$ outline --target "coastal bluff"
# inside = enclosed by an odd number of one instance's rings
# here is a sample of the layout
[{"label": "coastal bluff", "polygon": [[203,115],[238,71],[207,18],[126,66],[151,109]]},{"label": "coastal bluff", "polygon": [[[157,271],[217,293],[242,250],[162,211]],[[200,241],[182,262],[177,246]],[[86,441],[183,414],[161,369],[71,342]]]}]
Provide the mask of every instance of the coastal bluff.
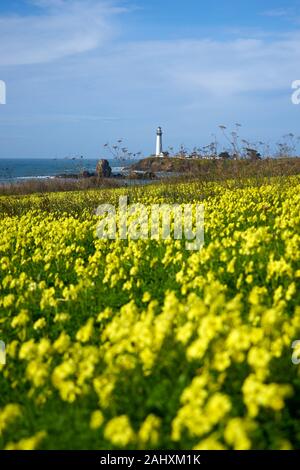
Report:
[{"label": "coastal bluff", "polygon": [[159,157],[161,158],[153,157],[148,157],[134,163],[128,168],[132,171],[153,172],[151,173],[164,172],[182,172],[186,173],[193,172],[195,168],[199,169],[199,160],[193,159],[188,159],[171,157]]}]

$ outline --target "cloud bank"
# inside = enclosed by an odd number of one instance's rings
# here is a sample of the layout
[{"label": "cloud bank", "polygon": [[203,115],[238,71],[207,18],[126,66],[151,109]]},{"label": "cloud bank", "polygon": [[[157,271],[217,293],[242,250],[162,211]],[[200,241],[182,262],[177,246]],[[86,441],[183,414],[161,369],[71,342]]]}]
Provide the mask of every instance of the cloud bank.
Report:
[{"label": "cloud bank", "polygon": [[93,0],[80,1],[66,0],[36,0],[31,2],[37,9],[37,13],[23,16],[13,15],[0,16],[0,44],[1,48],[0,61],[0,66],[46,63],[71,55],[85,52],[102,46],[113,37],[115,33],[112,17],[124,11],[124,9],[115,7],[110,4]]},{"label": "cloud bank", "polygon": [[[90,155],[95,155],[102,143],[124,136],[133,148],[151,150],[151,130],[160,125],[167,129],[170,143],[176,145],[185,142],[193,145],[200,141],[207,143],[210,133],[215,131],[218,125],[239,122],[245,125],[254,138],[258,134],[262,140],[266,138],[276,139],[289,131],[297,132],[300,108],[291,104],[292,82],[300,78],[300,34],[295,23],[285,32],[239,30],[239,34],[210,35],[210,37],[170,39],[165,35],[153,40],[151,35],[139,39],[130,31],[130,41],[126,36],[126,19],[131,11],[120,8],[118,0],[108,3],[101,0],[34,0],[35,14],[20,16],[0,16],[0,78],[6,81],[8,89],[8,104],[1,107],[0,134],[11,143],[1,149],[2,155],[41,154],[46,155],[76,152],[78,148]],[[11,144],[14,135],[22,135],[23,131],[24,147]]]}]

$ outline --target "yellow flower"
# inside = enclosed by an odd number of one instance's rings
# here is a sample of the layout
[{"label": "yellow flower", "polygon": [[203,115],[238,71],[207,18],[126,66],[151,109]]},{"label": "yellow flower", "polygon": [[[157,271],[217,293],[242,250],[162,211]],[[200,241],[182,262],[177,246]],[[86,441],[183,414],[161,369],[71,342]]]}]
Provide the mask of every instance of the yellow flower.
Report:
[{"label": "yellow flower", "polygon": [[11,326],[14,328],[18,328],[17,327],[26,325],[30,320],[30,318],[27,310],[23,309],[22,309],[20,313],[16,316],[15,316],[11,322]]},{"label": "yellow flower", "polygon": [[88,342],[90,339],[93,333],[94,318],[90,318],[85,325],[81,327],[78,331],[76,335],[76,339],[81,342],[84,343]]},{"label": "yellow flower", "polygon": [[110,420],[106,425],[104,432],[104,437],[109,441],[115,446],[121,448],[129,445],[129,444],[134,442],[135,438],[135,434],[130,424],[129,418],[125,415],[121,415]]},{"label": "yellow flower", "polygon": [[90,428],[94,430],[95,430],[101,427],[104,421],[104,417],[102,412],[100,410],[96,410],[91,414],[90,423]]},{"label": "yellow flower", "polygon": [[226,450],[226,447],[217,440],[217,438],[211,436],[207,438],[200,441],[197,445],[193,447],[193,450]]},{"label": "yellow flower", "polygon": [[138,435],[138,440],[142,448],[146,446],[154,447],[158,445],[159,439],[159,434],[161,423],[161,419],[156,416],[151,414],[146,417],[139,430]]},{"label": "yellow flower", "polygon": [[37,433],[33,436],[32,437],[24,438],[19,441],[15,443],[9,442],[5,448],[5,450],[34,450],[38,448],[40,444],[45,438],[47,435],[47,433],[43,431]]},{"label": "yellow flower", "polygon": [[256,426],[255,423],[249,420],[240,418],[233,418],[229,420],[224,433],[225,441],[235,450],[247,450],[251,449],[251,440],[248,435],[249,432],[255,429]]},{"label": "yellow flower", "polygon": [[0,409],[0,437],[6,428],[6,427],[13,422],[18,418],[21,416],[21,408],[19,405],[15,404],[9,404],[4,407],[4,408]]},{"label": "yellow flower", "polygon": [[53,349],[60,353],[61,354],[67,350],[70,344],[70,337],[63,331],[57,339],[53,344]]},{"label": "yellow flower", "polygon": [[46,320],[43,316],[42,318],[40,318],[34,323],[33,328],[35,330],[43,329],[47,324]]},{"label": "yellow flower", "polygon": [[141,301],[146,303],[150,301],[151,300],[151,296],[149,292],[144,292],[142,299],[143,300]]}]

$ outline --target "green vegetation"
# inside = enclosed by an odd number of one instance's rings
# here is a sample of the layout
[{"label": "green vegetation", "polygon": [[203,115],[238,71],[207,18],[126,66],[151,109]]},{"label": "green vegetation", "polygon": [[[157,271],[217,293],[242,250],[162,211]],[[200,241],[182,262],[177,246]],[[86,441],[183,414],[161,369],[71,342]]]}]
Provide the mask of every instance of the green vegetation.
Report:
[{"label": "green vegetation", "polygon": [[[0,447],[10,449],[108,449],[112,448],[211,449],[277,449],[300,448],[300,390],[299,367],[291,362],[292,342],[300,338],[299,282],[300,226],[300,176],[280,177],[257,177],[208,182],[200,179],[186,183],[163,183],[140,187],[0,197],[1,258],[0,263],[0,339],[6,343],[6,365],[0,365]],[[181,240],[99,240],[96,236],[97,217],[93,213],[101,202],[117,204],[120,194],[128,194],[129,203],[205,203],[205,246],[201,251],[189,252]]]}]

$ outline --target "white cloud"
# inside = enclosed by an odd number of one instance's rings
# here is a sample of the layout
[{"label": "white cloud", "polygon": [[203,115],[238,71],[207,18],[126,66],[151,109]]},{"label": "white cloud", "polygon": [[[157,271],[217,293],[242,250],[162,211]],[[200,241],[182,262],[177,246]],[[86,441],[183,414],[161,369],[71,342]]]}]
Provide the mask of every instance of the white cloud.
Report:
[{"label": "white cloud", "polygon": [[[189,97],[193,94],[212,97],[229,96],[252,92],[270,92],[286,90],[288,94],[291,82],[299,77],[300,50],[299,46],[300,33],[296,32],[288,35],[282,35],[274,39],[240,39],[223,41],[203,40],[149,41],[122,45],[110,52],[109,56],[103,57],[99,56],[86,66],[92,76],[99,70],[105,70],[107,78],[118,89],[124,88],[140,90],[164,90],[167,95],[177,92],[179,97]],[[120,71],[123,77],[120,82]]]},{"label": "white cloud", "polygon": [[[69,152],[70,141],[74,148],[87,148],[92,156],[98,151],[98,144],[125,135],[136,148],[144,147],[145,136],[160,123],[168,130],[169,143],[205,141],[218,124],[234,122],[250,125],[250,132],[273,136],[291,130],[296,133],[300,107],[291,105],[291,83],[300,77],[300,31],[292,31],[275,35],[272,31],[239,31],[222,38],[167,40],[135,40],[127,43],[123,38],[112,41],[108,40],[118,31],[113,16],[120,11],[100,1],[48,0],[34,0],[42,8],[40,16],[9,17],[6,23],[0,18],[1,64],[19,64],[19,68],[1,68],[1,78],[6,80],[9,90],[9,106],[2,107],[5,112],[1,124],[6,124],[6,132],[18,132],[25,126],[37,148],[43,146],[45,156],[52,152]],[[38,125],[43,137],[36,138]],[[75,54],[89,50],[89,54]],[[34,64],[25,67],[21,64]]]},{"label": "white cloud", "polygon": [[34,0],[30,2],[41,9],[38,13],[25,16],[10,15],[6,16],[0,16],[0,66],[43,63],[48,62],[71,55],[88,51],[105,44],[115,33],[112,19],[113,15],[120,13],[125,10],[102,1],[92,0],[81,1],[77,0]]},{"label": "white cloud", "polygon": [[273,9],[267,10],[262,13],[264,16],[275,17],[282,17],[287,16],[291,13],[291,9],[283,8],[276,8],[278,9]]},{"label": "white cloud", "polygon": [[[110,43],[110,39],[116,34],[113,17],[126,10],[118,7],[116,1],[108,3],[104,0],[31,0],[31,3],[41,9],[39,14],[28,16],[16,16],[0,17],[0,42],[1,48],[0,65],[42,64],[74,55],[74,59],[56,62],[54,69],[53,64],[31,77],[33,81],[50,82],[53,76],[66,78],[66,87],[73,74],[77,81],[89,79],[100,90],[111,88],[117,93],[129,94],[129,102],[132,103],[132,94],[135,90],[144,93],[148,90],[165,91],[167,96],[177,92],[179,96],[203,95],[217,98],[255,91],[261,92],[288,89],[292,81],[299,78],[298,73],[300,58],[300,32],[265,37],[259,34],[241,36],[235,39],[213,40],[214,39],[136,41],[129,43],[122,41]],[[92,58],[81,53],[96,50]]]},{"label": "white cloud", "polygon": [[8,117],[0,116],[0,123],[8,125],[16,124],[27,125],[49,123],[68,123],[75,124],[73,123],[92,122],[110,122],[119,121],[120,118],[112,116],[91,115],[79,114],[51,114],[36,114],[32,116],[31,114]]}]

